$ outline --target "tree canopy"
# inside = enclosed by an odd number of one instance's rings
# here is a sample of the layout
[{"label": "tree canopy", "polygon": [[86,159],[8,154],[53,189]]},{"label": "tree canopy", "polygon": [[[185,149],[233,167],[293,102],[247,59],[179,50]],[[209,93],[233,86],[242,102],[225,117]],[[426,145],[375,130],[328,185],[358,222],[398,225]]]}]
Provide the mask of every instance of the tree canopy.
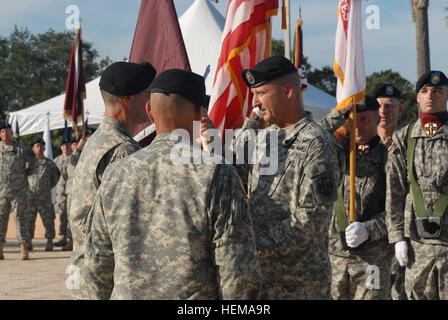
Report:
[{"label": "tree canopy", "polygon": [[[15,26],[8,38],[0,37],[0,64],[2,68],[0,75],[0,117],[4,118],[6,113],[28,107],[58,95],[65,91],[70,55],[74,39],[74,33],[64,32],[57,32],[52,29],[40,34],[31,34],[27,28],[19,28]],[[86,81],[90,81],[99,75],[106,66],[112,62],[108,57],[97,62],[99,56],[92,43],[83,41],[83,61]]]},{"label": "tree canopy", "polygon": [[[15,26],[9,37],[0,37],[0,64],[2,68],[0,75],[0,118],[5,119],[7,113],[25,108],[53,97],[65,92],[71,51],[75,34],[68,32],[58,32],[52,29],[40,34],[32,34],[28,29]],[[86,82],[92,80],[101,74],[102,70],[112,62],[109,57],[100,59],[92,43],[83,40],[83,63]],[[58,145],[62,138],[63,130],[56,130],[51,133],[53,145]],[[38,133],[19,138],[27,144],[41,137],[43,133]],[[56,154],[60,153],[59,148],[53,148]],[[61,117],[63,111],[61,105]]]}]

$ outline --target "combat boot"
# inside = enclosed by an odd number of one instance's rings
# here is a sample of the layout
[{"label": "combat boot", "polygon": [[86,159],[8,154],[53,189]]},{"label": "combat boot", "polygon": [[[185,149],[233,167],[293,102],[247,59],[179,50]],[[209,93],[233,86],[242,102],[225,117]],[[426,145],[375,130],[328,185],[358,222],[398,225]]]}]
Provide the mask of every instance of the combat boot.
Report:
[{"label": "combat boot", "polygon": [[72,251],[73,249],[73,242],[72,238],[68,238],[66,245],[61,249],[64,251]]},{"label": "combat boot", "polygon": [[21,254],[21,260],[29,260],[28,250],[27,246],[27,242],[22,242],[21,244],[20,242]]},{"label": "combat boot", "polygon": [[52,251],[53,249],[53,243],[52,239],[47,239],[47,243],[45,249],[45,251]]},{"label": "combat boot", "polygon": [[0,260],[4,260],[3,249],[3,243],[0,242]]},{"label": "combat boot", "polygon": [[27,246],[28,250],[28,251],[32,251],[33,250],[32,239],[29,239],[28,242]]},{"label": "combat boot", "polygon": [[67,241],[66,237],[64,236],[63,238],[58,241],[54,243],[54,246],[58,246],[57,247],[61,246],[61,247],[66,245]]}]

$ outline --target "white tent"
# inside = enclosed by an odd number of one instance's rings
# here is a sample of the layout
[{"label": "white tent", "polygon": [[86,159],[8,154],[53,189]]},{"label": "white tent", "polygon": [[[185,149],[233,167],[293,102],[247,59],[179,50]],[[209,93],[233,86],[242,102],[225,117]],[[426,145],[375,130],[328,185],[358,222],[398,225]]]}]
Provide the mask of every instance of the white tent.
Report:
[{"label": "white tent", "polygon": [[[209,95],[211,92],[221,45],[222,31],[224,27],[225,19],[208,0],[196,0],[179,19],[180,26],[189,58],[190,64],[193,72],[203,75],[208,65],[210,65],[210,72],[206,80],[206,90]],[[65,98],[65,93],[58,96],[24,109],[9,114],[9,120],[14,130],[16,121],[18,122],[20,134],[25,135],[44,131],[47,119],[49,116],[51,130],[59,129],[64,127],[64,120],[62,115]],[[84,102],[85,116],[88,120],[89,125],[96,126],[101,122],[104,116],[104,105],[99,88],[99,77],[86,84],[86,98]],[[308,90],[304,94],[305,109],[312,112],[315,119],[319,119],[326,114],[336,105],[336,98],[309,84]]]},{"label": "white tent", "polygon": [[[18,122],[20,135],[25,135],[44,131],[48,118],[50,123],[50,129],[52,130],[64,128],[64,124],[63,111],[65,99],[65,93],[45,101],[24,109],[10,113],[8,119],[15,131],[16,120]],[[87,83],[86,84],[86,98],[84,102],[85,118],[88,119],[88,124],[94,126],[100,123],[104,116],[104,103],[99,88],[99,82],[100,78],[99,77]],[[68,126],[71,126],[70,121]]]},{"label": "white tent", "polygon": [[203,76],[208,65],[210,65],[210,72],[207,77],[206,82],[206,91],[210,96],[212,89],[213,83],[220,51],[222,32],[224,27],[225,19],[211,3],[209,0],[196,0],[179,19],[179,23],[192,71]]}]

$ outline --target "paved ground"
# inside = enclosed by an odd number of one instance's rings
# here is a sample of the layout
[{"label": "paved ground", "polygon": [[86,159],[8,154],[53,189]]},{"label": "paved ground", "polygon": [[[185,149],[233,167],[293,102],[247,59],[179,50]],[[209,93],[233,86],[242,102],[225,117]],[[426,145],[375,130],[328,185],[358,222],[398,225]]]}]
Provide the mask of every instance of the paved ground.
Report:
[{"label": "paved ground", "polygon": [[29,252],[30,260],[26,261],[20,260],[20,247],[15,239],[8,239],[4,246],[4,252],[5,260],[0,260],[0,300],[71,300],[71,295],[69,291],[66,287],[66,281],[69,275],[65,272],[70,263],[70,259],[71,251],[61,251],[61,247],[55,247],[54,251],[48,252],[44,251],[46,239],[34,239],[33,244],[34,250]]}]

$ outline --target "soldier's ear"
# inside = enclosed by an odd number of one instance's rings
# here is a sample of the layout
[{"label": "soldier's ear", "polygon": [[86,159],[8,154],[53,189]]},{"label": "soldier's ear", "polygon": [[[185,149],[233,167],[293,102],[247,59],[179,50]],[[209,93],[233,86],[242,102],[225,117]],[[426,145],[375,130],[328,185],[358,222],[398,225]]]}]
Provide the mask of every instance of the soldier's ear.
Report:
[{"label": "soldier's ear", "polygon": [[149,99],[146,103],[145,107],[146,111],[146,112],[148,116],[151,120],[153,123],[154,121],[151,114],[151,107]]}]

